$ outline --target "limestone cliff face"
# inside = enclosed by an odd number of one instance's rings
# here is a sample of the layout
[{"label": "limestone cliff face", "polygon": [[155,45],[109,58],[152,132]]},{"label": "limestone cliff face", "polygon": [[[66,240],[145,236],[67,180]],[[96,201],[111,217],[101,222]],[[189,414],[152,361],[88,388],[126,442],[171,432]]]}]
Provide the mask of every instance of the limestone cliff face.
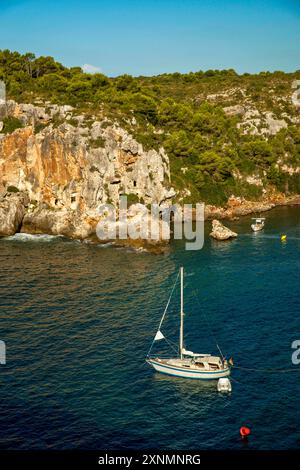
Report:
[{"label": "limestone cliff face", "polygon": [[98,208],[100,204],[110,202],[117,206],[121,194],[133,195],[146,204],[155,202],[161,205],[167,204],[176,193],[170,186],[169,159],[162,149],[158,152],[154,150],[147,151],[122,128],[117,124],[74,115],[71,107],[52,105],[45,107],[29,105],[19,105],[12,101],[8,101],[1,110],[1,115],[15,117],[21,120],[24,126],[7,135],[0,134],[0,193],[3,197],[10,186],[16,187],[19,191],[27,193],[30,201],[24,215],[21,230],[33,232],[45,232],[85,238],[93,232],[99,219]]}]

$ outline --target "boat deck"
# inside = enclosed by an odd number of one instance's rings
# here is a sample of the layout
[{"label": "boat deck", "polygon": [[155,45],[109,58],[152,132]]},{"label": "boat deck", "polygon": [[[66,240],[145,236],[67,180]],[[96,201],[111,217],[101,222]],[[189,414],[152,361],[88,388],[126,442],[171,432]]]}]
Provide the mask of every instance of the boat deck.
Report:
[{"label": "boat deck", "polygon": [[189,370],[202,371],[219,371],[226,369],[228,366],[223,365],[221,361],[213,361],[211,357],[204,357],[200,359],[202,360],[197,360],[174,358],[167,359],[155,358],[157,362],[167,366],[185,368]]}]

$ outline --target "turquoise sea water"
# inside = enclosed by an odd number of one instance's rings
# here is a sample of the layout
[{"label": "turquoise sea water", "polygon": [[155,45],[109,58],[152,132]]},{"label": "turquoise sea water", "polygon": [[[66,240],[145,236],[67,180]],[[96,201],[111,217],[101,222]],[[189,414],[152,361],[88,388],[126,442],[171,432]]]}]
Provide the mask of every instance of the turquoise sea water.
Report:
[{"label": "turquoise sea water", "polygon": [[[184,251],[184,242],[173,242],[169,254],[160,256],[114,248],[93,246],[60,238],[19,236],[0,240],[0,300],[1,312],[0,339],[7,343],[7,366],[0,366],[0,449],[236,449],[244,447],[239,438],[239,428],[243,425],[250,426],[252,433],[247,447],[259,449],[289,449],[300,447],[300,413],[298,400],[300,391],[300,366],[293,366],[291,343],[300,337],[300,208],[276,208],[267,214],[267,224],[263,233],[253,234],[250,229],[250,218],[243,218],[229,225],[241,235],[231,242],[218,243],[206,236],[204,248],[199,252]],[[145,363],[144,358],[155,333],[178,269],[182,264],[185,269],[185,311],[186,347],[195,351],[217,353],[215,342],[207,327],[206,316],[224,353],[234,358],[236,366],[258,369],[294,369],[286,373],[263,372],[234,369],[232,376],[233,392],[229,395],[217,394],[216,383],[177,379],[156,373]],[[177,290],[163,330],[175,342],[178,338],[178,319],[179,297]],[[280,233],[287,233],[287,244],[280,243]],[[193,293],[198,291],[199,307]]]}]

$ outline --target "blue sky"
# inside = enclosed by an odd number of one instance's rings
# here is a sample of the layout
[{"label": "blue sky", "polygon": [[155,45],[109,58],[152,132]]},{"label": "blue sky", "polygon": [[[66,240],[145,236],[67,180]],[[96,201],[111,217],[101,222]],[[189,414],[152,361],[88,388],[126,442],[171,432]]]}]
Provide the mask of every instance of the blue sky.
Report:
[{"label": "blue sky", "polygon": [[127,73],[134,75],[150,75],[168,72],[185,72],[215,68],[233,68],[239,72],[255,72],[265,70],[277,70],[292,71],[300,69],[300,0],[250,0],[246,1],[228,0],[77,0],[0,0],[0,47],[23,52],[31,51],[38,55],[51,55],[67,66],[88,64],[111,76]]}]

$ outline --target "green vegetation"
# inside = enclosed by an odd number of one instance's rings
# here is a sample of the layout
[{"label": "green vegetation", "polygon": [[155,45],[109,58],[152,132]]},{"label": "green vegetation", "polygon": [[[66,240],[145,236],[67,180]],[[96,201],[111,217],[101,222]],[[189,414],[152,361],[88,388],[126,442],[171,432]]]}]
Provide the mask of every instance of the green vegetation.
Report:
[{"label": "green vegetation", "polygon": [[2,132],[6,134],[11,133],[17,129],[20,128],[24,127],[23,126],[22,122],[17,118],[13,117],[5,117],[3,120],[3,127]]},{"label": "green vegetation", "polygon": [[[186,202],[195,202],[201,198],[208,202],[223,202],[232,194],[255,198],[260,197],[261,189],[254,185],[242,184],[233,176],[237,173],[244,175],[256,174],[266,182],[283,191],[300,192],[298,176],[288,177],[275,164],[280,160],[293,167],[300,167],[300,129],[291,122],[298,112],[290,100],[292,80],[300,79],[300,71],[289,74],[281,72],[263,72],[253,75],[247,74],[239,75],[233,70],[213,70],[193,72],[186,74],[164,74],[152,77],[134,77],[127,75],[111,78],[99,73],[93,75],[84,73],[80,67],[67,68],[50,57],[35,57],[31,52],[23,55],[3,49],[0,53],[0,78],[6,82],[8,97],[21,102],[33,102],[37,99],[59,104],[69,104],[75,107],[77,112],[92,116],[106,117],[111,121],[118,120],[146,149],[164,147],[170,158],[172,183],[178,189],[188,189],[190,196],[186,196]],[[237,127],[238,117],[225,115],[224,107],[243,103],[245,99],[261,112],[270,111],[279,116],[285,111],[289,117],[287,129],[282,129],[278,134],[267,138],[243,134]],[[4,132],[10,132],[22,123],[4,122]],[[52,119],[53,126],[57,126],[63,121],[57,116]],[[90,141],[91,147],[102,147],[104,142]]]},{"label": "green vegetation", "polygon": [[104,148],[105,146],[105,140],[101,137],[96,138],[98,139],[90,139],[89,143],[91,148]]},{"label": "green vegetation", "polygon": [[20,190],[16,187],[12,185],[7,187],[7,192],[14,193],[18,193],[19,191]]},{"label": "green vegetation", "polygon": [[127,197],[127,206],[129,207],[134,204],[141,202],[141,203],[144,201],[140,201],[140,198],[135,194],[129,193],[131,194],[125,194],[125,193],[121,195]]},{"label": "green vegetation", "polygon": [[73,125],[71,126],[77,127],[78,125],[78,120],[75,118],[71,118],[69,119],[68,120],[68,124]]},{"label": "green vegetation", "polygon": [[34,133],[36,134],[42,131],[46,126],[46,124],[41,122],[38,122],[34,124]]}]

